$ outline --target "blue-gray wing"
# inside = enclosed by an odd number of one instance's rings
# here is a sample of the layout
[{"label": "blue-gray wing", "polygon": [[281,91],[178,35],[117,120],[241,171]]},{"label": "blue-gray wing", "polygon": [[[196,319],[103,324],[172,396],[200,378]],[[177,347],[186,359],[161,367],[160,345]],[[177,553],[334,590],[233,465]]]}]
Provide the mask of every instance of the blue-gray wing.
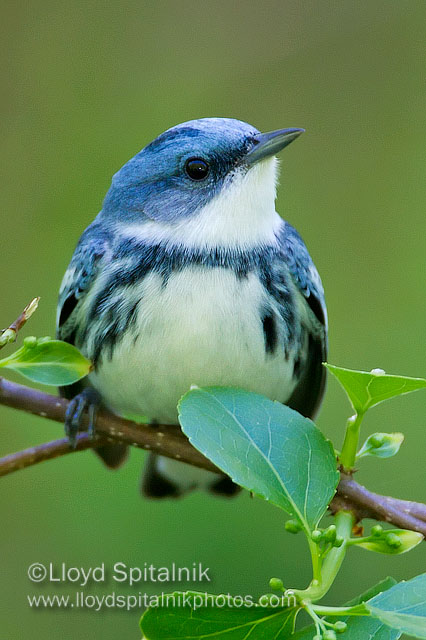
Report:
[{"label": "blue-gray wing", "polygon": [[[95,222],[86,229],[78,243],[68,268],[65,274],[60,288],[57,315],[57,337],[78,347],[82,347],[80,337],[84,335],[86,326],[85,322],[87,317],[84,306],[88,299],[88,295],[96,280],[101,264],[110,255],[110,245],[108,236]],[[108,467],[115,468],[121,464],[126,456],[127,446],[122,444],[112,444],[95,449],[96,453]],[[87,377],[73,384],[59,389],[61,396],[71,399],[81,393],[85,387],[90,386]]]},{"label": "blue-gray wing", "polygon": [[319,409],[325,390],[326,370],[322,363],[327,359],[327,314],[323,287],[317,270],[301,237],[291,225],[285,223],[281,237],[281,243],[282,253],[291,275],[306,304],[307,355],[296,387],[287,404],[307,417],[314,417]]},{"label": "blue-gray wing", "polygon": [[70,263],[65,274],[60,288],[57,312],[57,326],[56,330],[58,338],[78,346],[78,335],[83,332],[84,315],[82,309],[87,295],[96,279],[101,261],[109,251],[109,238],[95,223],[89,226],[80,238]]}]

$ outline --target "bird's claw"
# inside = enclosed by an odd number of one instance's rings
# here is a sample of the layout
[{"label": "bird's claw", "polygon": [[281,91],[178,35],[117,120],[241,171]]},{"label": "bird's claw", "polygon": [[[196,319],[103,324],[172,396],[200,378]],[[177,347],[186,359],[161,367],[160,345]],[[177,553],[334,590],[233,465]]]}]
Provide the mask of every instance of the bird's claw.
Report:
[{"label": "bird's claw", "polygon": [[100,396],[94,389],[86,388],[69,402],[65,417],[65,433],[68,438],[70,446],[75,449],[77,445],[77,436],[81,426],[83,416],[86,410],[88,411],[89,422],[87,432],[92,439],[95,435],[95,427],[96,415],[100,402]]}]

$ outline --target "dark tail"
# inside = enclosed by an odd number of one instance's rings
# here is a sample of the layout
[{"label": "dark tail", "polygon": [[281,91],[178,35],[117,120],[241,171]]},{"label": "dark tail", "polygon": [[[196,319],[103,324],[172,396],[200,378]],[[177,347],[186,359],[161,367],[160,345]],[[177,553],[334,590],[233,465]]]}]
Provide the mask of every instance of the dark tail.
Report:
[{"label": "dark tail", "polygon": [[179,489],[178,485],[167,479],[163,476],[157,468],[157,460],[158,456],[150,452],[142,477],[141,492],[145,497],[153,499],[172,498],[178,498],[182,496],[182,493]]},{"label": "dark tail", "polygon": [[151,499],[178,498],[197,488],[204,488],[218,495],[225,497],[230,497],[239,493],[242,488],[237,485],[227,476],[197,469],[181,462],[164,458],[152,453],[148,457],[142,480],[141,491],[144,496]]},{"label": "dark tail", "polygon": [[106,466],[112,469],[118,468],[126,459],[128,455],[128,446],[123,444],[113,444],[107,445],[94,449],[95,453],[99,456]]}]

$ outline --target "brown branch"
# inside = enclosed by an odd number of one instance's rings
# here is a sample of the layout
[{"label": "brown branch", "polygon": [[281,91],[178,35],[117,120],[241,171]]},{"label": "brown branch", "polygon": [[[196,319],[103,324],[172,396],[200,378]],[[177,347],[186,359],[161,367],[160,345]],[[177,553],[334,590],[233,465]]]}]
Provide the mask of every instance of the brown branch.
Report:
[{"label": "brown branch", "polygon": [[366,518],[372,518],[377,520],[389,522],[398,527],[415,531],[422,533],[426,538],[426,504],[403,500],[381,495],[370,491],[355,481],[351,475],[342,472],[335,503],[331,505],[333,511],[337,510],[342,507],[345,501],[349,504],[351,509],[355,511],[359,519]]},{"label": "brown branch", "polygon": [[[180,460],[198,467],[218,472],[214,464],[193,447],[178,427],[167,425],[160,425],[152,426],[145,424],[139,424],[119,417],[104,410],[100,410],[97,415],[96,424],[96,432],[99,437],[153,451],[167,457]],[[0,403],[15,409],[22,410],[60,423],[64,423],[68,400],[39,391],[10,381],[0,377]],[[43,453],[37,454],[37,458],[34,463],[55,457],[53,443],[50,443],[49,455],[44,457]],[[65,447],[66,441],[58,440],[58,456],[72,451],[70,447]],[[91,443],[92,448],[104,445],[104,440],[95,439]],[[15,470],[11,465],[11,456],[8,456],[8,474]],[[88,427],[88,420],[86,415],[82,421],[82,428]],[[4,457],[0,462],[0,475],[5,475],[3,468]],[[89,447],[89,442],[83,447],[77,447],[77,451]],[[80,434],[78,442],[83,442]],[[40,449],[49,445],[40,445]],[[34,448],[27,451],[34,452]],[[30,466],[30,463],[23,466]]]},{"label": "brown branch", "polygon": [[25,324],[37,309],[40,298],[36,297],[25,307],[23,311],[13,323],[6,329],[0,331],[0,349],[2,348],[7,344],[15,341],[18,333]]},{"label": "brown branch", "polygon": [[[119,442],[151,451],[207,470],[220,472],[214,464],[193,447],[178,427],[167,425],[155,425],[139,424],[116,416],[102,409],[98,414],[96,424],[96,436],[93,440],[85,433],[79,433],[76,450],[70,447],[66,438],[44,444],[0,458],[0,477],[26,467],[76,451],[99,447],[111,442]],[[336,495],[329,508],[334,512],[343,508],[354,511],[359,520],[366,517],[391,523],[395,526],[420,532],[426,537],[426,505],[380,495],[369,491],[354,480],[352,476],[342,473]],[[59,422],[63,423],[68,402],[67,400],[0,378],[0,404]],[[84,418],[82,427],[88,427],[87,418]]]}]

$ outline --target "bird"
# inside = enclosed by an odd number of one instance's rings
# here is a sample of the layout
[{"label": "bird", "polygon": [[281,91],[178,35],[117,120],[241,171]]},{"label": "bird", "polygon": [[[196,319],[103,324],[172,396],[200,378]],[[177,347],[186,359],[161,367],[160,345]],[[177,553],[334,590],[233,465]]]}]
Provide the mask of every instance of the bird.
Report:
[{"label": "bird", "polygon": [[[57,314],[57,337],[76,346],[94,365],[85,381],[61,388],[61,394],[70,399],[64,429],[74,447],[83,412],[89,412],[92,435],[98,405],[122,416],[143,415],[152,423],[178,425],[177,403],[193,385],[235,387],[260,394],[291,407],[307,417],[314,418],[322,401],[326,380],[327,314],[321,278],[298,231],[278,214],[275,207],[278,167],[277,154],[302,134],[305,129],[289,128],[262,133],[250,124],[233,118],[216,117],[191,120],[166,130],[128,161],[113,177],[99,214],[82,234],[60,286]],[[240,490],[230,478],[150,453],[140,489],[147,498],[178,498],[197,487],[225,496],[233,496]],[[115,468],[123,462],[128,448],[123,444],[111,444],[96,450],[108,467]]]}]

